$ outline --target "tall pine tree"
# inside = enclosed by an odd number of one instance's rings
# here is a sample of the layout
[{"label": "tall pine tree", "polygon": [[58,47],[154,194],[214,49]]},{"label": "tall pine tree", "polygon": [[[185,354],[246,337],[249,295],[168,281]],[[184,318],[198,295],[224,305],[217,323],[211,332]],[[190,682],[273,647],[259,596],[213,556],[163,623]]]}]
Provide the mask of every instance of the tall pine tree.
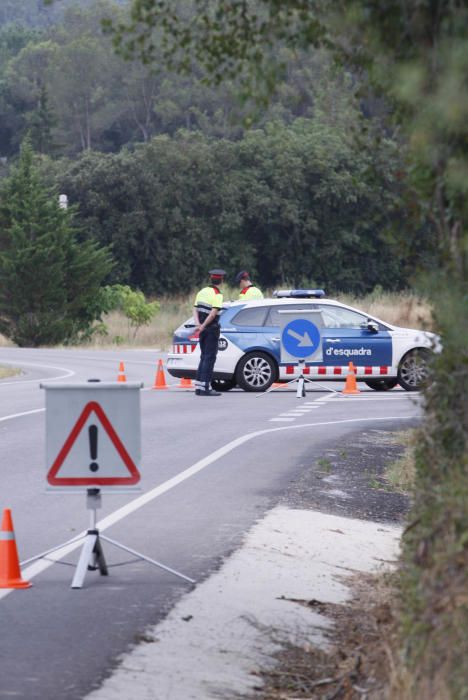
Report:
[{"label": "tall pine tree", "polygon": [[99,303],[101,285],[113,266],[109,251],[92,242],[79,243],[71,211],[60,208],[57,196],[49,191],[42,181],[34,161],[34,154],[30,141],[23,143],[19,162],[0,189],[0,331],[20,346],[40,346],[72,341],[88,331],[94,320],[98,319],[102,311]]}]

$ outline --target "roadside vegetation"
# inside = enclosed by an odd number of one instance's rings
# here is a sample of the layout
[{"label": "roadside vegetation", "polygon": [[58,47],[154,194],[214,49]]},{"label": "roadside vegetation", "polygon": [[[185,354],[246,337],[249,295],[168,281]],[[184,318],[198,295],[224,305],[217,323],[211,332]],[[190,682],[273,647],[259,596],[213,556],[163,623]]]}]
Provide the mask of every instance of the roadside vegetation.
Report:
[{"label": "roadside vegetation", "polygon": [[403,445],[405,449],[403,455],[387,467],[384,478],[391,488],[402,492],[411,494],[413,490],[416,477],[415,450],[418,443],[418,430],[414,430],[402,431],[395,434],[394,439],[397,444]]},{"label": "roadside vegetation", "polygon": [[[147,302],[140,292],[137,296],[137,304],[126,309],[120,308],[102,314],[101,321],[95,323],[85,339],[69,343],[67,346],[105,348],[116,346],[129,347],[151,347],[167,350],[171,345],[174,330],[192,314],[193,304],[196,293],[195,289],[191,293],[158,298],[158,302]],[[431,316],[430,307],[427,301],[411,292],[385,292],[378,288],[371,293],[360,297],[339,293],[333,298],[356,307],[392,324],[415,328],[431,328],[430,320]],[[234,287],[225,287],[223,297],[227,300],[237,300],[238,289]],[[6,337],[0,335],[0,346],[13,344]],[[274,290],[264,290],[267,295]],[[128,313],[133,314],[133,319],[128,317]],[[117,293],[111,290],[111,294]]]}]

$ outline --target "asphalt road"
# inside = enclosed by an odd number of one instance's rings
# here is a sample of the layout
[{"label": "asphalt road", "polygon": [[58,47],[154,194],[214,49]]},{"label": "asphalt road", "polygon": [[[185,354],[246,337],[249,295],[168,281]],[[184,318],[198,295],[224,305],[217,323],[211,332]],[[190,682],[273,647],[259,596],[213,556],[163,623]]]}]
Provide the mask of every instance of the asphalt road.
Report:
[{"label": "asphalt road", "polygon": [[[145,386],[141,396],[142,434],[141,494],[105,494],[99,516],[107,535],[200,581],[216,570],[223,558],[238,546],[249,527],[277,502],[327,448],[346,439],[350,445],[356,444],[363,429],[404,427],[420,415],[419,398],[397,389],[385,394],[364,389],[356,398],[329,393],[312,383],[305,399],[296,399],[295,390],[282,389],[259,397],[235,389],[218,398],[196,397],[193,392],[175,388],[176,380],[168,391],[152,391],[159,354],[148,351],[121,351],[33,350],[1,348],[0,363],[22,367],[23,375],[0,381],[0,509],[11,507],[21,561],[69,539],[89,526],[84,494],[46,493],[44,391],[39,388],[40,381],[73,382],[93,378],[116,381],[119,361],[125,361],[127,381],[143,381]],[[111,567],[108,578],[89,571],[82,591],[69,588],[80,550],[78,545],[57,563],[47,560],[24,567],[23,575],[33,581],[32,589],[0,592],[0,698],[79,699],[99,684],[115,665],[120,654],[141,639],[147,625],[160,621],[190,585],[167,573],[105,544],[106,559]]]}]

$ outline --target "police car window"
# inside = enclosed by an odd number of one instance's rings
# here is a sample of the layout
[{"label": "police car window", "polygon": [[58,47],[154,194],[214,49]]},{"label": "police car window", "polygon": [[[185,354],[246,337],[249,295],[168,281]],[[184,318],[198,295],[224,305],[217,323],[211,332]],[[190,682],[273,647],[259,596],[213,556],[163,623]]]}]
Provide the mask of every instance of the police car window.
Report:
[{"label": "police car window", "polygon": [[[269,310],[265,325],[268,326],[281,326],[285,321],[285,314],[280,314],[279,311],[298,311],[302,310],[307,311],[320,311],[319,307],[314,304],[288,304],[271,306]],[[322,325],[319,314],[309,314],[310,320],[320,326]],[[309,316],[305,315],[306,319]]]},{"label": "police car window", "polygon": [[267,310],[265,307],[259,306],[254,307],[245,308],[235,315],[231,322],[237,326],[263,326]]},{"label": "police car window", "polygon": [[367,316],[364,315],[352,310],[337,306],[327,305],[322,305],[321,309],[325,327],[332,328],[343,328],[362,329],[362,324],[366,324],[367,320]]}]

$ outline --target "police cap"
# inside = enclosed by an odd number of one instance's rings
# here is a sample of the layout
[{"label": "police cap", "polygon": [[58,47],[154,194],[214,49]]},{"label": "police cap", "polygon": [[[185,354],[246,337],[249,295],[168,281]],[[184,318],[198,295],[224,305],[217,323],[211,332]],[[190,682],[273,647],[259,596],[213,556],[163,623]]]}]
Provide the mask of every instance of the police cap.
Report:
[{"label": "police cap", "polygon": [[250,276],[248,272],[244,270],[245,271],[240,271],[236,276],[235,281],[237,284],[240,283],[241,280],[246,280],[250,279]]},{"label": "police cap", "polygon": [[216,268],[209,271],[209,273],[210,277],[214,280],[219,280],[223,279],[226,275],[226,274],[225,270]]}]

